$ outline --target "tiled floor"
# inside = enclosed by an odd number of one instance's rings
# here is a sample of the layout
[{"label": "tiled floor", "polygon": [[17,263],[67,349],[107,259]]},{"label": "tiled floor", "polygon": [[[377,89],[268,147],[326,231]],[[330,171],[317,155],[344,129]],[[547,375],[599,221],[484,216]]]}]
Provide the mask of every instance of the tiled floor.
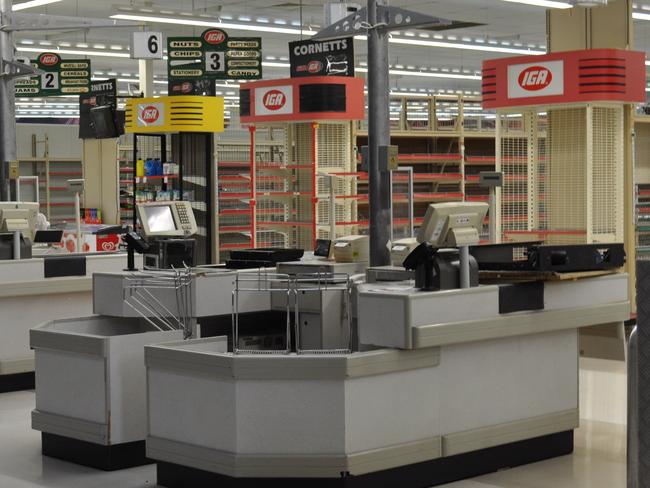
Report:
[{"label": "tiled floor", "polygon": [[[581,360],[581,427],[576,432],[575,454],[488,475],[472,480],[445,485],[445,488],[626,488],[625,453],[625,387],[626,381],[624,364],[612,361]],[[34,404],[34,392],[0,393],[0,488],[142,488],[155,486],[155,469],[151,466],[106,473],[40,456],[40,434],[30,429],[30,412]]]}]

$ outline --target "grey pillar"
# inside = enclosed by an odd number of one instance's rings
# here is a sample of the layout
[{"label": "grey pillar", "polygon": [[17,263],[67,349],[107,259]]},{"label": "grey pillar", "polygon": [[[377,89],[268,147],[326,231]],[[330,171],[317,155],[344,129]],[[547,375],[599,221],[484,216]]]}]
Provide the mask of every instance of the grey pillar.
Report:
[{"label": "grey pillar", "polygon": [[[16,160],[16,137],[14,81],[12,77],[6,76],[0,76],[0,201],[9,200],[8,161]],[[2,74],[7,75],[7,68],[1,60],[14,61],[14,46],[12,33],[0,30],[0,65],[2,65]],[[0,0],[0,24],[6,26],[12,24],[12,0]]]},{"label": "grey pillar", "polygon": [[[386,168],[380,168],[380,148],[390,146],[389,93],[388,30],[380,27],[368,29],[368,82],[369,168],[369,209],[370,231],[370,266],[390,265],[390,253],[387,245],[390,239],[391,218],[390,175]],[[388,15],[378,16],[378,4],[385,5],[386,0],[367,0],[367,22],[372,26],[382,23],[388,23]]]}]

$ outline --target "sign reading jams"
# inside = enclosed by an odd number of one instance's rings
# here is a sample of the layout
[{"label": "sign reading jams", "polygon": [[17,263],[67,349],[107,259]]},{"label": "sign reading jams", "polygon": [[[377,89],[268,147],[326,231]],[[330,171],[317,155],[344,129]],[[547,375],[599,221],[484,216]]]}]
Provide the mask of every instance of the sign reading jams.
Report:
[{"label": "sign reading jams", "polygon": [[204,83],[196,83],[197,80],[257,80],[262,78],[262,40],[258,37],[229,37],[225,31],[214,27],[203,32],[200,37],[171,37],[167,39],[168,57],[168,68],[169,90],[170,95],[207,94],[208,86]]},{"label": "sign reading jams", "polygon": [[24,78],[18,78],[15,82],[15,96],[20,97],[41,97],[67,95],[76,95],[89,93],[90,89],[91,69],[91,64],[90,60],[77,59],[73,60],[62,60],[58,54],[46,52],[39,55],[37,59],[31,62],[33,66],[43,71],[42,75]]},{"label": "sign reading jams", "polygon": [[309,40],[289,42],[290,57],[290,74],[291,78],[313,76],[354,76],[354,46],[352,37],[322,41],[315,41]]}]

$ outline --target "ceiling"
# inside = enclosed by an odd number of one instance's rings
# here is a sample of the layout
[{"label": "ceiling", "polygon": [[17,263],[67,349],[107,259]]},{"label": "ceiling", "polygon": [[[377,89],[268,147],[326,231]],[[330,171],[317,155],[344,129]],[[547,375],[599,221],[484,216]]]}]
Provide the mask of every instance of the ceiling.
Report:
[{"label": "ceiling", "polygon": [[[152,0],[64,0],[58,3],[20,11],[19,21],[45,19],[54,24],[62,22],[68,23],[79,19],[126,24],[131,27],[17,32],[14,39],[22,56],[35,57],[34,51],[54,50],[56,46],[72,49],[110,52],[125,56],[128,51],[129,32],[140,28],[137,22],[114,21],[109,18],[118,7],[128,7],[189,12],[196,16],[205,15],[231,22],[273,26],[284,20],[286,26],[303,24],[306,29],[318,30],[324,24],[323,2],[311,0],[297,0]],[[393,0],[390,5],[407,8],[440,17],[483,24],[479,26],[435,33],[423,31],[409,33],[410,40],[441,41],[453,44],[480,45],[484,48],[503,48],[545,50],[545,8],[494,0]],[[416,72],[436,68],[439,74],[475,76],[480,69],[482,60],[497,57],[514,55],[496,52],[390,43],[389,63],[396,69]],[[427,92],[436,91],[479,93],[480,80],[397,75],[391,75],[391,89],[395,91]],[[264,78],[288,77],[288,67],[267,66],[270,64],[288,64],[288,42],[299,39],[299,35],[262,32],[264,57],[267,62]],[[137,78],[138,61],[123,57],[90,56],[96,78],[115,76],[125,80]],[[181,25],[149,24],[148,29],[163,31],[168,36],[198,35],[204,28]],[[650,21],[635,21],[637,49],[650,51]],[[158,81],[155,86],[158,93],[165,93],[166,61],[156,61],[154,68]],[[365,41],[355,41],[357,66],[363,67],[366,60]],[[231,28],[229,32],[235,35],[252,35],[251,31],[238,31]],[[126,90],[128,82],[122,81],[119,89]],[[398,33],[395,37],[406,39],[407,33]],[[650,6],[649,2],[639,2],[638,7]],[[80,56],[66,55],[71,58]]]}]

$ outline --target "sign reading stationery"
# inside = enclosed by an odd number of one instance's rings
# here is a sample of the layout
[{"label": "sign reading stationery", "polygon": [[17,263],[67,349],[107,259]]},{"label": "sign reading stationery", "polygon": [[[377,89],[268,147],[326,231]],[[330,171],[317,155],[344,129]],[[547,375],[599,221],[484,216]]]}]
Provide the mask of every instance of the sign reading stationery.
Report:
[{"label": "sign reading stationery", "polygon": [[17,97],[41,97],[67,95],[78,95],[90,92],[91,66],[90,60],[77,59],[73,60],[64,60],[56,53],[46,53],[39,55],[32,65],[46,73],[38,76],[17,79],[15,83],[15,93]]},{"label": "sign reading stationery", "polygon": [[220,29],[212,28],[203,32],[200,37],[171,37],[167,39],[168,57],[168,77],[170,84],[175,83],[200,79],[221,80],[256,80],[262,78],[262,40],[258,37],[237,38],[228,36],[226,32]]}]

